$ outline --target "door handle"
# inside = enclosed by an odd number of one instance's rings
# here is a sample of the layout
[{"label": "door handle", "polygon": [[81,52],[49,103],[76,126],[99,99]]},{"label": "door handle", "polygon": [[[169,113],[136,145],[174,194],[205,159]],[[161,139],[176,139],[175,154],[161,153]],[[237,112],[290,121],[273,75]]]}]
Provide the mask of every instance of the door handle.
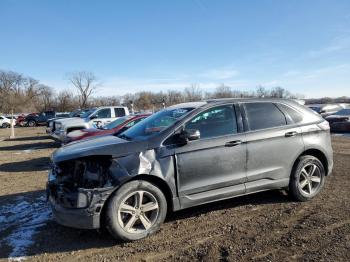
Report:
[{"label": "door handle", "polygon": [[225,144],[226,147],[231,147],[239,145],[243,143],[241,140],[236,140],[234,141],[230,141],[226,143]]},{"label": "door handle", "polygon": [[293,132],[289,132],[285,133],[285,137],[293,137],[297,135],[298,133],[295,131],[291,131]]}]

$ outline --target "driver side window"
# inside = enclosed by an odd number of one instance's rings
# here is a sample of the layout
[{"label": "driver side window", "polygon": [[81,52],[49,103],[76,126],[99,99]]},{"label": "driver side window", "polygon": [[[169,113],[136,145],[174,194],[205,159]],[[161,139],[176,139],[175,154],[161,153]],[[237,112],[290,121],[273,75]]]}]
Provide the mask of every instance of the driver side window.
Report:
[{"label": "driver side window", "polygon": [[199,130],[201,139],[205,138],[209,138],[216,137],[233,134],[237,134],[237,126],[234,108],[232,105],[227,105],[223,106],[220,106],[212,108],[200,113],[191,120],[185,125],[185,130],[194,129]]}]

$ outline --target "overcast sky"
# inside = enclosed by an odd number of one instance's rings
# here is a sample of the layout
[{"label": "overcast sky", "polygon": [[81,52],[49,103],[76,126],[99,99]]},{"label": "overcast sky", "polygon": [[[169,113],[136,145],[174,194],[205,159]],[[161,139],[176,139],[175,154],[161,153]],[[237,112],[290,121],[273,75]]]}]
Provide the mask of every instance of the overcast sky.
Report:
[{"label": "overcast sky", "polygon": [[156,91],[170,89],[181,89],[194,83],[209,91],[223,83],[239,90],[254,90],[259,84],[268,87],[281,86],[294,93],[301,93],[308,97],[335,96],[350,95],[350,0],[310,1],[293,0],[287,1],[267,1],[263,0],[249,1],[198,0],[120,1],[70,1],[0,0],[0,69],[16,71],[35,78],[46,84],[59,89],[70,88],[66,73],[79,70],[86,70],[94,72],[103,84],[97,95],[117,95],[144,90]]}]

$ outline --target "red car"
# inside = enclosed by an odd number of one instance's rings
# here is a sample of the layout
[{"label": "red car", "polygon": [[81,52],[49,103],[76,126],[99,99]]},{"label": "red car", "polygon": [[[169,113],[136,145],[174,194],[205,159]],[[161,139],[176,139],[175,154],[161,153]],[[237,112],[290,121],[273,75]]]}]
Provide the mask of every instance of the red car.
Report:
[{"label": "red car", "polygon": [[105,126],[101,129],[94,129],[96,128],[77,130],[73,131],[68,134],[66,140],[65,139],[65,144],[75,141],[88,138],[91,137],[97,136],[112,135],[118,134],[123,132],[137,123],[148,117],[151,114],[139,114],[141,115],[129,116],[121,117]]}]

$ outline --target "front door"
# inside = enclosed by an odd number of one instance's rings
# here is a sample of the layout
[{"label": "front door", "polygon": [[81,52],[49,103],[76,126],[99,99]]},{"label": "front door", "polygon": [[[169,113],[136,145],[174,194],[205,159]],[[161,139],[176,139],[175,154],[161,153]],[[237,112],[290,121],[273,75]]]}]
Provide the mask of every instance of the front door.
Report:
[{"label": "front door", "polygon": [[208,109],[198,114],[185,124],[184,130],[194,129],[200,131],[200,139],[193,141],[189,141],[186,145],[180,146],[175,149],[178,185],[178,191],[182,208],[226,198],[246,193],[244,183],[246,179],[245,169],[246,165],[246,147],[244,134],[238,132],[235,111],[233,105],[224,105]]}]

